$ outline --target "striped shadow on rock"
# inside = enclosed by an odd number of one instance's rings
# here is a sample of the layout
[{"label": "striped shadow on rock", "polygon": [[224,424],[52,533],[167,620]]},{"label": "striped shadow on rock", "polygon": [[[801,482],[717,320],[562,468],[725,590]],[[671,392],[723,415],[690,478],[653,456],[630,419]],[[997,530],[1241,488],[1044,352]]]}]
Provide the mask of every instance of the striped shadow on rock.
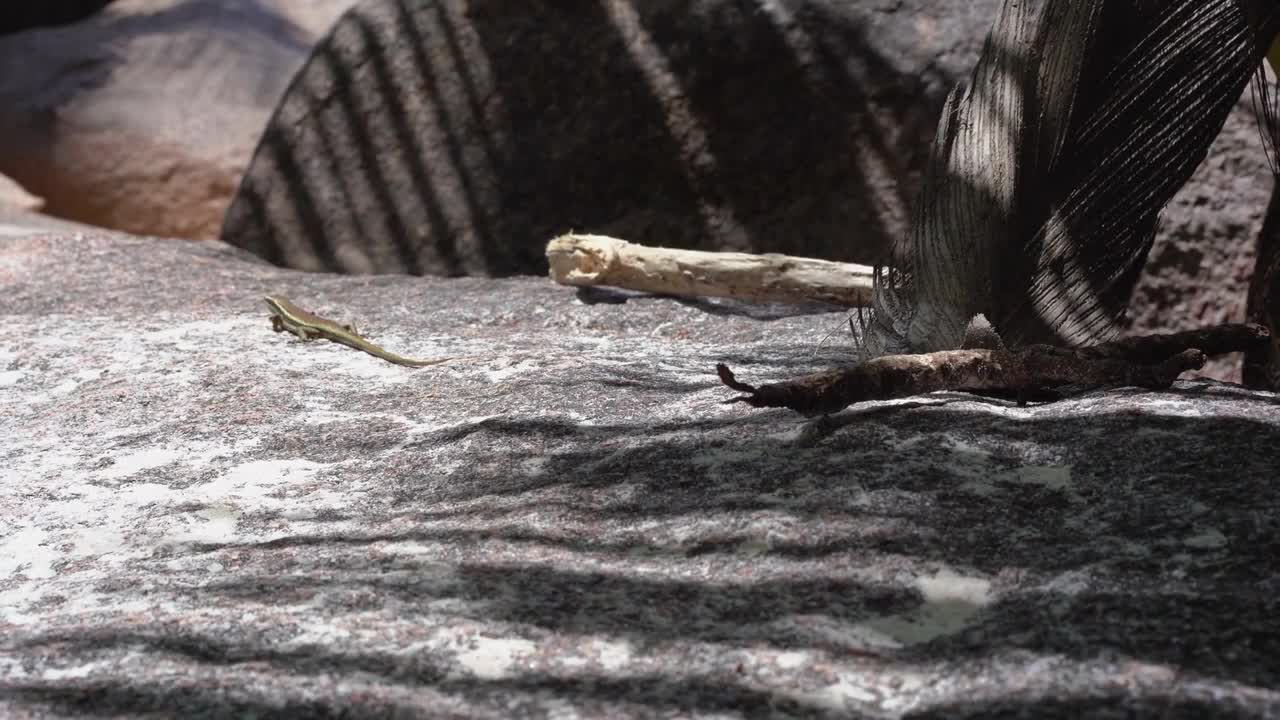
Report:
[{"label": "striped shadow on rock", "polygon": [[891,12],[833,0],[646,3],[624,0],[543,0],[514,4],[491,0],[364,0],[342,17],[299,73],[270,122],[224,220],[221,238],[280,265],[314,271],[459,275],[545,273],[544,244],[564,230],[602,232],[640,242],[697,249],[778,252],[871,263],[906,229],[906,206],[952,72],[936,59],[983,31],[990,0],[962,13],[932,0],[905,1]]}]

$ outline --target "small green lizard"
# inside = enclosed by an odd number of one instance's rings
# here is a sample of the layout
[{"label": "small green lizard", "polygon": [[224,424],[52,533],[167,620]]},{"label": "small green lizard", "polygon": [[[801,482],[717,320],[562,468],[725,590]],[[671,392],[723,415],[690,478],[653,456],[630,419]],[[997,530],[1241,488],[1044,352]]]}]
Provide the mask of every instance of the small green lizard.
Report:
[{"label": "small green lizard", "polygon": [[400,356],[389,352],[361,337],[352,325],[346,325],[326,319],[306,311],[279,295],[269,295],[264,298],[271,311],[272,329],[276,332],[288,331],[298,336],[301,340],[306,341],[322,338],[362,351],[395,364],[413,367],[421,367],[443,363],[456,358],[445,358],[426,360],[417,360]]}]

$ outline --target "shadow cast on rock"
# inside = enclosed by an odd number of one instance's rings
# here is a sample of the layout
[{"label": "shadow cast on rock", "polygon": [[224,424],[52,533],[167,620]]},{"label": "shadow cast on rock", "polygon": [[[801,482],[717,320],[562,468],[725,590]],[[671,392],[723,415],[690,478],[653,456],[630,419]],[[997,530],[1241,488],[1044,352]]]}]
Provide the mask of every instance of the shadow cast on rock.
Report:
[{"label": "shadow cast on rock", "polygon": [[[1280,650],[1275,586],[1265,569],[1280,550],[1280,490],[1272,480],[1274,455],[1256,449],[1280,447],[1280,428],[1259,421],[1224,416],[1046,412],[1018,420],[949,403],[894,412],[841,426],[815,444],[798,443],[804,421],[785,413],[754,413],[709,421],[587,425],[567,420],[480,421],[462,437],[445,429],[427,440],[437,447],[465,436],[472,461],[439,478],[429,468],[341,515],[317,520],[315,533],[254,542],[203,544],[188,549],[215,562],[223,552],[265,569],[163,590],[209,608],[306,606],[320,613],[393,613],[401,620],[438,618],[442,606],[458,621],[510,627],[530,640],[578,636],[625,639],[638,648],[677,643],[846,654],[858,648],[805,630],[816,619],[845,629],[888,616],[901,616],[932,602],[910,583],[887,581],[950,569],[992,583],[990,600],[967,607],[968,621],[951,631],[880,653],[889,662],[911,666],[941,662],[977,665],[994,652],[1012,650],[1079,660],[1120,657],[1222,681],[1271,688],[1280,682],[1273,659]],[[200,637],[173,645],[181,629],[149,636],[35,636],[31,644],[143,644],[212,664],[259,659],[293,672],[366,672],[396,683],[454,689],[481,698],[512,688],[546,692],[584,707],[618,696],[657,706],[683,696],[682,710],[729,711],[790,700],[738,681],[731,675],[627,679],[526,675],[498,680],[442,678],[431,659],[405,670],[402,658],[330,648],[281,651],[265,638]],[[246,699],[197,690],[186,701],[146,685],[105,687],[87,681],[84,687],[9,686],[32,701],[142,708],[185,702],[235,709]],[[955,712],[977,715],[1035,709],[1038,702],[997,697]],[[1109,700],[1049,701],[1047,711],[1116,707]],[[1168,707],[1189,713],[1201,705],[1171,697]],[[404,543],[434,551],[400,552]],[[1114,703],[1144,706],[1127,696]]]},{"label": "shadow cast on rock", "polygon": [[[1107,651],[1200,674],[1267,686],[1280,680],[1268,659],[1280,651],[1280,626],[1264,567],[1279,552],[1280,490],[1272,481],[1273,456],[1256,449],[1280,447],[1280,428],[1242,418],[1116,414],[1008,419],[947,404],[882,415],[839,428],[816,444],[797,443],[798,432],[778,432],[779,413],[712,422],[590,426],[488,420],[471,431],[472,451],[499,453],[516,437],[535,432],[545,445],[538,474],[521,473],[522,452],[494,466],[466,468],[423,500],[407,487],[398,488],[393,516],[363,518],[371,528],[393,517],[403,530],[350,537],[296,537],[266,542],[264,553],[300,543],[326,545],[420,542],[460,548],[498,547],[499,566],[463,563],[448,593],[484,609],[485,617],[555,631],[628,635],[640,641],[756,642],[783,649],[815,646],[771,624],[791,615],[823,614],[845,624],[920,602],[911,590],[833,577],[829,573],[874,557],[909,558],[914,567],[952,566],[1011,583],[968,630],[901,650],[903,659],[966,658],[1007,646],[1086,659]],[[764,542],[738,583],[660,580],[522,564],[522,552],[548,550],[607,564],[648,557],[677,565],[708,561],[743,562],[743,549]],[[764,539],[760,530],[781,513],[794,520]],[[210,594],[251,592],[232,584],[203,587]],[[410,605],[428,598],[415,588],[397,599]],[[326,575],[281,583],[333,583]],[[804,577],[795,576],[796,563],[816,562]],[[280,596],[282,587],[263,587],[263,596]],[[769,579],[785,569],[789,580]],[[560,528],[544,518],[564,518]],[[601,439],[616,443],[602,452]]]},{"label": "shadow cast on rock", "polygon": [[[585,229],[673,247],[767,251],[868,262],[885,254],[892,238],[904,235],[906,199],[920,169],[947,78],[930,62],[918,73],[906,73],[874,43],[874,14],[821,1],[785,20],[744,0],[723,0],[705,5],[532,1],[513,13],[502,3],[478,2],[459,13],[445,3],[390,1],[354,7],[316,49],[267,128],[223,224],[221,238],[278,264],[312,270],[430,274],[505,274],[545,272],[544,243],[569,228]],[[894,42],[915,48],[914,26],[904,22]],[[857,242],[849,242],[849,228],[858,228]],[[421,89],[410,98],[401,88]]]}]

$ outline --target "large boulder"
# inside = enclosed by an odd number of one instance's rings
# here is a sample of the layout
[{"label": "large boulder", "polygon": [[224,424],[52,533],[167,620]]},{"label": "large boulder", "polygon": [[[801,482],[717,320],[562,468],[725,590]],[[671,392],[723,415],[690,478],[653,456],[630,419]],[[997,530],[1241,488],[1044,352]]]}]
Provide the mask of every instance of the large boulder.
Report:
[{"label": "large boulder", "polygon": [[100,12],[72,25],[32,30],[0,38],[0,169],[46,200],[45,212],[91,224],[149,234],[193,238],[212,238],[265,122],[317,37],[351,0],[252,0],[230,3],[219,0],[117,0]]},{"label": "large boulder", "polygon": [[43,206],[43,200],[33,195],[20,185],[6,176],[0,174],[0,209],[12,211],[39,211]]},{"label": "large boulder", "polygon": [[[587,304],[543,278],[335,277],[284,271],[222,245],[50,233],[0,239],[5,328],[0,410],[0,717],[516,718],[787,717],[820,718],[1280,718],[1280,589],[1274,570],[1280,535],[1280,402],[1274,394],[1188,381],[1165,393],[1116,388],[1030,407],[953,392],[863,405],[821,421],[729,404],[712,366],[727,361],[749,383],[830,367],[849,347],[820,340],[844,315],[648,296]],[[335,319],[350,319],[392,351],[464,359],[415,371],[328,342],[305,343],[270,330],[262,293],[280,292]]]},{"label": "large boulder", "polygon": [[364,0],[348,12],[317,47],[272,120],[226,218],[222,239],[283,265],[314,270],[439,274],[543,272],[542,247],[551,236],[572,229],[615,234],[634,241],[692,248],[775,251],[866,262],[906,229],[909,203],[943,96],[968,69],[990,22],[995,0],[967,3],[916,0],[888,3],[809,0],[745,7],[735,0],[711,0],[694,4],[538,0],[513,4],[499,0]]}]

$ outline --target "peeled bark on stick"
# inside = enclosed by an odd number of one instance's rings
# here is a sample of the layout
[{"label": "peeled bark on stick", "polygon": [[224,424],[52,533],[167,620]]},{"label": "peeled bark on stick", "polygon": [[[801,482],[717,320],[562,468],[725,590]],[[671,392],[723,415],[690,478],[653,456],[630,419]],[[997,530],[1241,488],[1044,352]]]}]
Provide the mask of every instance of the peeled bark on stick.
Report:
[{"label": "peeled bark on stick", "polygon": [[872,270],[869,266],[774,254],[708,252],[645,246],[602,235],[568,234],[549,241],[546,251],[552,279],[557,283],[576,286],[610,286],[671,295],[727,297],[758,302],[822,302],[845,306],[865,306],[870,300],[872,289]]}]

